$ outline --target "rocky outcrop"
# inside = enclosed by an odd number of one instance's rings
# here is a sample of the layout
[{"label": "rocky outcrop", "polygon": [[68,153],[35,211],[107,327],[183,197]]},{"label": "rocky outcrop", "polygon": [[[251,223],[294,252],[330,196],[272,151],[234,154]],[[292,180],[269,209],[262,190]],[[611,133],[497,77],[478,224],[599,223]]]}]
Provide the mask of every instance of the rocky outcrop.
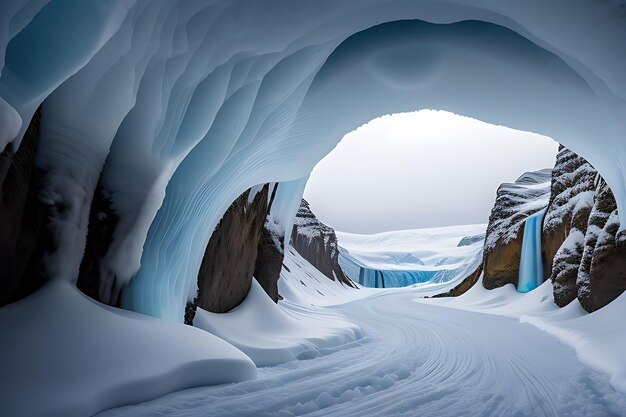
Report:
[{"label": "rocky outcrop", "polygon": [[339,264],[339,249],[335,232],[332,228],[319,221],[311,211],[309,204],[306,200],[302,199],[300,207],[297,213],[292,231],[291,240],[291,244],[297,251],[304,258],[327,277],[332,280],[337,280],[343,284],[354,287],[353,283],[344,273]]},{"label": "rocky outcrop", "polygon": [[199,307],[205,310],[218,313],[227,312],[240,304],[245,298],[249,290],[254,271],[260,240],[268,210],[269,186],[266,185],[252,197],[251,190],[247,190],[232,203],[216,227],[208,243],[198,277],[198,293],[196,302]]},{"label": "rocky outcrop", "polygon": [[599,177],[592,210],[590,215],[584,242],[584,248],[577,278],[577,297],[585,311],[592,312],[606,305],[623,293],[626,289],[626,233],[619,231],[620,221],[618,215],[616,202],[612,192],[604,180]]},{"label": "rocky outcrop", "polygon": [[[268,295],[276,303],[280,298],[278,291],[278,281],[283,263],[284,257],[284,237],[275,229],[274,224],[266,218],[257,247],[257,257],[254,268],[254,276]],[[278,185],[273,188],[268,207],[268,216],[271,209]]]},{"label": "rocky outcrop", "polygon": [[509,283],[517,286],[522,245],[524,224],[525,219],[536,212],[542,209],[548,204],[550,192],[551,169],[525,173],[513,183],[505,183],[498,187],[496,201],[490,215],[485,242],[483,264],[484,271],[483,286],[488,289],[498,288]]},{"label": "rocky outcrop", "polygon": [[45,248],[46,209],[39,198],[40,178],[42,173],[37,170],[35,163],[39,138],[39,129],[41,117],[41,107],[35,113],[17,151],[13,152],[8,147],[0,155],[0,260],[0,307],[31,294],[43,284],[45,279],[39,268],[42,254]]},{"label": "rocky outcrop", "polygon": [[[551,278],[555,303],[562,307],[577,299],[585,310],[592,312],[608,304],[626,290],[626,233],[619,231],[620,222],[615,199],[612,192],[604,180],[587,161],[568,149],[560,147],[550,181],[548,208],[544,217],[541,240],[544,275],[544,279]],[[545,187],[538,186],[543,174],[532,173],[523,175],[515,184],[503,184],[498,191],[498,197],[490,218],[485,247],[483,286],[494,289],[507,283],[517,284],[523,232],[523,220],[541,207],[545,198]],[[529,189],[519,183],[536,184]]]},{"label": "rocky outcrop", "polygon": [[276,302],[279,298],[277,285],[284,256],[284,239],[273,230],[267,220],[277,186],[266,184],[248,189],[232,203],[216,227],[207,245],[198,276],[198,292],[194,302],[188,304],[185,314],[185,323],[192,324],[196,306],[211,312],[221,313],[229,311],[238,306],[246,297],[249,291],[253,277],[259,282],[267,294]]},{"label": "rocky outcrop", "polygon": [[542,249],[545,254],[544,279],[552,278],[555,303],[561,307],[568,304],[577,297],[577,276],[582,257],[587,226],[595,193],[595,179],[598,173],[588,162],[573,152],[561,146],[557,155],[555,166],[552,174],[550,202],[545,215],[542,233]]}]

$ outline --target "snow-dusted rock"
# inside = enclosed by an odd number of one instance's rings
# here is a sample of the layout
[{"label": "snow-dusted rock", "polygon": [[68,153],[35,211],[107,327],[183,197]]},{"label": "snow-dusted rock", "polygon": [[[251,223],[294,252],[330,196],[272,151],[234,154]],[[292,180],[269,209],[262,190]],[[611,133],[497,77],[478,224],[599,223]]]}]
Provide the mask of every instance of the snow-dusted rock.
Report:
[{"label": "snow-dusted rock", "polygon": [[303,198],[296,216],[291,236],[291,245],[297,250],[300,255],[331,280],[337,280],[343,284],[353,286],[352,282],[344,272],[339,264],[339,248],[337,242],[337,238],[334,229],[328,226],[317,219],[310,209],[309,203]]},{"label": "snow-dusted rock", "polygon": [[582,307],[591,312],[603,307],[621,295],[626,289],[626,236],[620,230],[620,220],[618,215],[616,202],[612,192],[604,180],[599,179],[584,241],[584,248],[577,278],[577,297]]},{"label": "snow-dusted rock", "polygon": [[551,278],[554,289],[554,299],[556,304],[563,307],[576,298],[577,292],[576,281],[584,247],[584,242],[587,225],[593,202],[596,187],[595,183],[597,172],[587,161],[568,149],[561,146],[558,153],[552,175],[551,193],[550,202],[544,218],[542,236],[542,247],[545,265],[544,270],[545,279]]},{"label": "snow-dusted rock", "polygon": [[521,176],[513,183],[502,184],[498,189],[495,203],[490,215],[485,242],[483,267],[484,271],[483,286],[488,289],[498,288],[510,282],[517,286],[522,248],[524,221],[531,215],[546,207],[549,201],[550,189],[551,169],[545,169],[539,171],[526,173]]},{"label": "snow-dusted rock", "polygon": [[236,307],[246,298],[252,281],[261,236],[267,215],[269,199],[269,185],[265,184],[256,194],[251,190],[246,191],[233,202],[216,227],[207,246],[198,277],[198,294],[196,300],[198,307],[210,312],[223,313]]}]

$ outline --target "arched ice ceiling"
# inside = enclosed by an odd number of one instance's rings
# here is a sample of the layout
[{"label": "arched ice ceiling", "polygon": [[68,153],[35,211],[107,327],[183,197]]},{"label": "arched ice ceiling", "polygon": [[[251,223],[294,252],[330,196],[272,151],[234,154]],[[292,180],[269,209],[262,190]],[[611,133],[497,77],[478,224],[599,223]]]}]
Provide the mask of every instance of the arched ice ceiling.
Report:
[{"label": "arched ice ceiling", "polygon": [[[45,98],[40,165],[53,175],[46,181],[54,202],[71,207],[54,219],[56,238],[66,245],[47,262],[52,277],[75,280],[86,233],[86,215],[93,190],[99,179],[110,191],[120,220],[103,266],[121,284],[131,281],[122,299],[126,308],[181,321],[186,300],[195,293],[196,275],[211,231],[232,200],[249,186],[268,181],[291,181],[303,177],[349,131],[382,114],[426,108],[443,109],[493,123],[549,135],[589,159],[613,187],[620,208],[626,207],[625,129],[626,125],[626,23],[624,1],[549,1],[505,2],[500,0],[446,1],[401,1],[379,0],[298,2],[294,1],[104,1],[57,0],[14,2],[0,4],[0,52],[5,65],[0,80],[0,123],[6,126],[0,139],[16,148],[27,121]],[[284,198],[300,199],[297,190]]]}]

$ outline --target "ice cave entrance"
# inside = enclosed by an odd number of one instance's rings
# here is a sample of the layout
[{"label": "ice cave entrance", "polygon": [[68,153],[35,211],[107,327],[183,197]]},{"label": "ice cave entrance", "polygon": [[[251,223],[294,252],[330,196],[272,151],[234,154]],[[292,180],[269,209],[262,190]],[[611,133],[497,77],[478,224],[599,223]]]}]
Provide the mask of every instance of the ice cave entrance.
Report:
[{"label": "ice cave entrance", "polygon": [[[305,197],[320,220],[337,230],[340,264],[350,278],[367,287],[396,287],[453,281],[471,273],[481,263],[484,235],[498,187],[503,183],[512,183],[524,173],[553,167],[559,145],[549,137],[499,126],[444,111],[423,110],[415,112],[387,115],[375,119],[351,132],[313,169],[305,191]],[[535,288],[542,281],[540,236],[542,212],[538,212],[526,222],[522,264],[518,289],[525,292]]]}]

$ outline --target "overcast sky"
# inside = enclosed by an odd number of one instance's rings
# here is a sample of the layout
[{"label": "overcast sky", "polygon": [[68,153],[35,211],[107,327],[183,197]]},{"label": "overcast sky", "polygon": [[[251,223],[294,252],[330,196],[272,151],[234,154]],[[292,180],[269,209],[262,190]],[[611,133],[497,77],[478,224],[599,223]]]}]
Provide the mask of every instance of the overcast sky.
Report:
[{"label": "overcast sky", "polygon": [[495,198],[496,188],[503,182],[512,182],[524,172],[553,166],[558,146],[553,140],[544,136],[493,125],[445,112],[426,110],[418,112],[390,115],[376,119],[345,136],[336,148],[314,168],[305,191],[305,196],[318,218],[337,230],[358,233],[375,233],[383,231],[465,224],[486,223]]}]

